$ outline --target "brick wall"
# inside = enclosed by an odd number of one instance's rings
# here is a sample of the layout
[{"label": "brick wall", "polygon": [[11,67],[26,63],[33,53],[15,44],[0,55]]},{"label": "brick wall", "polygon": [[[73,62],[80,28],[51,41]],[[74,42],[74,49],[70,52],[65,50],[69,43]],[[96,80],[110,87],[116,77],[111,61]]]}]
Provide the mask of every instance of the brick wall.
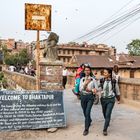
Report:
[{"label": "brick wall", "polygon": [[140,107],[140,79],[138,78],[121,78],[120,83],[121,100],[121,101],[123,101],[121,102],[132,105],[136,107]]},{"label": "brick wall", "polygon": [[4,76],[7,78],[8,84],[12,89],[16,89],[20,87],[21,88],[29,90],[35,90],[36,88],[36,81],[35,77],[30,76],[28,75],[22,74],[15,72],[11,72],[7,70],[2,71],[4,72]]}]

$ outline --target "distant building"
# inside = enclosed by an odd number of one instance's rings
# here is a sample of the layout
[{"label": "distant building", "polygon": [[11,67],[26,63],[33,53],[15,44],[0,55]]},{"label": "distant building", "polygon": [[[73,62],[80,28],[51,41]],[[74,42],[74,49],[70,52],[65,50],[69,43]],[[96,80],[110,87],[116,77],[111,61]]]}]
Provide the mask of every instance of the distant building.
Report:
[{"label": "distant building", "polygon": [[96,44],[85,46],[83,45],[85,44],[81,45],[73,45],[66,44],[62,45],[59,45],[58,53],[59,59],[66,63],[69,63],[72,57],[72,56],[77,55],[97,55],[102,56],[115,55],[116,51],[116,49],[114,48],[108,47],[107,45],[103,44]]},{"label": "distant building", "polygon": [[[116,55],[116,51],[115,47],[108,47],[107,45],[103,44],[96,44],[88,45],[88,44],[84,42],[83,44],[72,43],[66,44],[59,44],[58,47],[58,54],[59,60],[63,61],[64,63],[68,64],[73,56],[76,55],[96,55],[105,56],[112,55]],[[44,48],[46,44],[46,40],[47,42],[46,38],[45,40],[41,40],[40,43],[40,48]],[[40,49],[40,55],[42,58],[42,49]],[[34,60],[36,56],[36,51],[34,51]]]},{"label": "distant building", "polygon": [[89,63],[91,66],[93,70],[97,70],[97,74],[98,76],[100,75],[100,71],[104,69],[105,68],[114,68],[112,67],[116,64],[118,65],[120,70],[119,71],[121,77],[128,78],[140,78],[140,56],[130,56],[126,54],[120,54],[116,56],[93,56],[87,55],[83,56],[81,55],[77,55],[73,56],[71,60],[70,59],[70,64],[67,65],[70,69],[75,70],[81,65],[79,64],[85,63]]},{"label": "distant building", "polygon": [[29,43],[25,43],[21,40],[15,41],[15,39],[6,39],[8,40],[4,39],[0,39],[0,45],[5,45],[10,52],[13,53],[17,53],[21,50],[27,48],[27,44]]}]

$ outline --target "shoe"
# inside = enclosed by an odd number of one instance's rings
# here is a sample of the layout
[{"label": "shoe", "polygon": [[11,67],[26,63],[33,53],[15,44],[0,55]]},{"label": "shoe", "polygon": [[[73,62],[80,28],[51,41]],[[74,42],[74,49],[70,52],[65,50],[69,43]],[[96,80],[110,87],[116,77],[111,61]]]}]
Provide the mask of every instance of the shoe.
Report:
[{"label": "shoe", "polygon": [[77,97],[80,101],[81,98],[79,94],[77,94]]},{"label": "shoe", "polygon": [[79,94],[75,92],[73,88],[72,91],[75,95],[77,95]]},{"label": "shoe", "polygon": [[107,130],[103,130],[103,135],[106,136],[108,135]]},{"label": "shoe", "polygon": [[84,130],[83,134],[84,136],[88,135],[89,130],[88,132],[88,130]]}]

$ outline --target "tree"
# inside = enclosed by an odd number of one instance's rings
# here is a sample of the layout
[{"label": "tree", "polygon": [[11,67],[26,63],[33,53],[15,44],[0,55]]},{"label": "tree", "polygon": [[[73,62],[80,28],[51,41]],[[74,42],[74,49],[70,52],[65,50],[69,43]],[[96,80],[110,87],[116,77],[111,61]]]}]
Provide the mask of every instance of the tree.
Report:
[{"label": "tree", "polygon": [[23,65],[27,65],[28,62],[29,64],[29,59],[30,61],[29,56],[27,50],[28,49],[22,49],[19,53],[13,54],[7,54],[4,59],[5,63],[5,64],[10,65],[18,66],[16,65],[18,64]]},{"label": "tree", "polygon": [[140,39],[134,39],[136,40],[132,40],[132,42],[127,45],[128,52],[129,54],[135,56],[133,55],[140,56]]},{"label": "tree", "polygon": [[29,55],[27,51],[27,49],[23,49],[19,52],[18,59],[19,57],[19,62],[18,63],[23,65],[27,65],[25,64],[29,63],[29,59],[30,61],[29,56]]}]

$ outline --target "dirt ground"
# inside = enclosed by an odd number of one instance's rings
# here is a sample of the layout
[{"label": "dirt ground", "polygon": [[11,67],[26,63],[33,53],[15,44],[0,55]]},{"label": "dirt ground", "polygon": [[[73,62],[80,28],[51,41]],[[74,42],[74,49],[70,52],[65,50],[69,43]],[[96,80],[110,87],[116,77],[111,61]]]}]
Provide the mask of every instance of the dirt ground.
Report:
[{"label": "dirt ground", "polygon": [[64,93],[64,97],[65,109],[67,121],[67,127],[65,128],[59,128],[56,132],[52,133],[48,133],[46,129],[38,130],[24,130],[20,131],[4,132],[0,132],[0,140],[79,140],[130,140],[140,140],[140,110],[138,109],[133,108],[129,106],[121,104],[116,104],[113,111],[112,116],[112,118],[110,126],[108,130],[108,136],[103,136],[102,133],[103,124],[104,122],[101,110],[101,108],[100,104],[98,105],[94,105],[92,111],[91,115],[93,120],[93,122],[90,128],[89,135],[85,136],[82,135],[84,127],[84,120],[79,100],[71,93],[71,90],[65,90]]}]

